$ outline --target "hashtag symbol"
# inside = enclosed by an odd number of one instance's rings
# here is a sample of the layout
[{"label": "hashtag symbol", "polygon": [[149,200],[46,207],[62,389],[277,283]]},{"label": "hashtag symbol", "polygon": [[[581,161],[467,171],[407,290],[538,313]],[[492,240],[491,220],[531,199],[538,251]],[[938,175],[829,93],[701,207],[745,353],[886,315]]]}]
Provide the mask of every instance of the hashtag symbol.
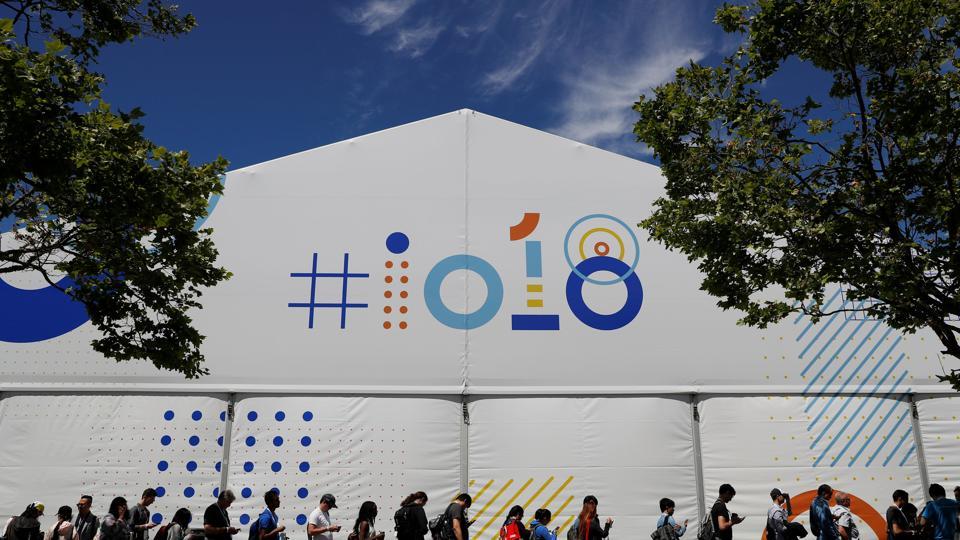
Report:
[{"label": "hashtag symbol", "polygon": [[[310,295],[309,302],[302,303],[290,302],[287,307],[296,308],[307,308],[309,313],[308,328],[312,329],[314,325],[314,313],[317,308],[340,308],[340,328],[345,329],[346,312],[347,308],[368,308],[368,303],[347,303],[348,278],[369,278],[369,273],[349,273],[349,253],[344,253],[342,272],[331,272],[317,273],[318,255],[314,252],[312,260],[312,272],[296,273],[291,273],[290,276],[296,278],[310,278]],[[342,278],[342,288],[340,303],[316,303],[316,283],[318,278]]]}]

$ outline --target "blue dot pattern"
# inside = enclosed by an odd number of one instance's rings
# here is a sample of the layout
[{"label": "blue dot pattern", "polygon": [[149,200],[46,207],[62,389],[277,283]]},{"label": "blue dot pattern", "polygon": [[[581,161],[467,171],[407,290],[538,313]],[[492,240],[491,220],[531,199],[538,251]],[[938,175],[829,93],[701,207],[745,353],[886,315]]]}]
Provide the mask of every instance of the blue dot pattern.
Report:
[{"label": "blue dot pattern", "polygon": [[162,471],[166,471],[169,466],[168,462],[164,460],[161,460],[157,465],[158,470],[162,472]]},{"label": "blue dot pattern", "polygon": [[279,472],[282,468],[282,466],[280,462],[276,461],[271,464],[271,470],[274,472]]},{"label": "blue dot pattern", "polygon": [[163,446],[167,446],[172,442],[172,438],[168,435],[163,435],[161,438],[161,443]]},{"label": "blue dot pattern", "polygon": [[307,521],[307,516],[303,514],[299,514],[296,518],[296,522],[300,525],[305,525]]},{"label": "blue dot pattern", "polygon": [[252,494],[252,490],[248,487],[244,487],[241,491],[241,495],[245,498],[249,498]]},{"label": "blue dot pattern", "polygon": [[257,412],[255,411],[250,411],[247,416],[248,420],[252,422],[257,420],[258,416]]},{"label": "blue dot pattern", "polygon": [[249,523],[250,519],[249,515],[245,514],[242,514],[239,518],[239,520],[242,525],[246,525]]},{"label": "blue dot pattern", "polygon": [[250,447],[254,446],[256,443],[256,438],[253,436],[248,436],[245,441],[247,446]]},{"label": "blue dot pattern", "polygon": [[191,446],[195,446],[199,445],[200,441],[200,440],[199,436],[194,435],[189,438],[189,443]]},{"label": "blue dot pattern", "polygon": [[184,496],[188,498],[192,498],[194,496],[195,492],[194,488],[189,486],[184,489]]},{"label": "blue dot pattern", "polygon": [[278,447],[282,446],[284,441],[282,437],[280,436],[275,436],[273,440],[273,442],[274,446]]},{"label": "blue dot pattern", "polygon": [[252,462],[248,461],[243,464],[243,470],[246,472],[252,472],[254,469],[254,465]]},{"label": "blue dot pattern", "polygon": [[286,415],[284,411],[277,411],[275,415],[275,419],[279,422],[284,420]]},{"label": "blue dot pattern", "polygon": [[214,497],[218,497],[219,495],[219,487],[215,487],[212,493]]},{"label": "blue dot pattern", "polygon": [[308,489],[304,487],[300,487],[302,488],[299,488],[297,493],[299,498],[304,499],[309,495]]},{"label": "blue dot pattern", "polygon": [[163,519],[163,518],[162,514],[158,513],[154,513],[151,518],[151,520],[154,524],[158,525],[162,523]]},{"label": "blue dot pattern", "polygon": [[191,472],[195,471],[197,468],[197,464],[196,462],[191,460],[192,461],[188,461],[186,465],[186,469]]},{"label": "blue dot pattern", "polygon": [[409,248],[409,237],[405,234],[401,232],[393,232],[386,238],[386,247],[391,253],[398,254],[404,253]]},{"label": "blue dot pattern", "polygon": [[165,487],[159,486],[155,488],[158,497],[163,497],[166,493]]},{"label": "blue dot pattern", "polygon": [[168,421],[169,421],[173,420],[174,416],[175,416],[173,411],[171,410],[167,410],[164,414],[164,419]]},{"label": "blue dot pattern", "polygon": [[219,436],[217,440],[218,446],[223,446],[223,436]]},{"label": "blue dot pattern", "polygon": [[195,410],[192,414],[192,419],[195,421],[200,421],[202,418],[202,412],[198,410]]},{"label": "blue dot pattern", "polygon": [[304,421],[311,421],[313,418],[313,413],[309,411],[305,411],[302,416]]},{"label": "blue dot pattern", "polygon": [[301,438],[301,442],[302,446],[306,447],[310,446],[310,445],[312,441],[310,437],[309,436],[305,436]]},{"label": "blue dot pattern", "polygon": [[217,472],[221,472],[222,465],[221,462],[217,461],[215,465],[215,469]]},{"label": "blue dot pattern", "polygon": [[305,461],[304,461],[299,464],[299,470],[302,472],[307,472],[310,470],[310,466],[309,462]]}]

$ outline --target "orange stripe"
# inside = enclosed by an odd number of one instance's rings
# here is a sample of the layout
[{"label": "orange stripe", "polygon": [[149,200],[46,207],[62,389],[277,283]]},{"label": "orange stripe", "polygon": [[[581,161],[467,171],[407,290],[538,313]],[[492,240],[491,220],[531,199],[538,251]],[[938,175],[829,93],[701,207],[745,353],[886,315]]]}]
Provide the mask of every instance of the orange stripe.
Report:
[{"label": "orange stripe", "polygon": [[526,489],[533,482],[533,478],[530,478],[520,489],[516,494],[507,501],[504,505],[479,531],[476,536],[481,537],[482,535],[493,522],[506,511],[508,507],[514,503],[515,501]]}]

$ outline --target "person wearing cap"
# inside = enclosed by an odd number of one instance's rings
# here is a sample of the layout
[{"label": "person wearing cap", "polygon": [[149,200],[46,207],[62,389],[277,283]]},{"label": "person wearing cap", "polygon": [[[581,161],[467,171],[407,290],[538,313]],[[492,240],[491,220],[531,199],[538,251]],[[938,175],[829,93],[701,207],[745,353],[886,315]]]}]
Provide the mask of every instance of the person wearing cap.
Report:
[{"label": "person wearing cap", "polygon": [[18,516],[11,517],[6,523],[3,536],[7,540],[43,540],[43,535],[40,529],[39,517],[43,516],[44,508],[43,502],[35,501],[26,507],[26,509]]},{"label": "person wearing cap", "polygon": [[307,526],[307,532],[309,540],[333,540],[333,533],[341,531],[341,525],[333,525],[328,510],[337,508],[335,496],[329,493],[323,495],[317,508],[313,510],[308,519]]},{"label": "person wearing cap", "polygon": [[859,532],[850,510],[851,497],[848,493],[837,491],[834,496],[837,505],[832,508],[832,514],[836,520],[838,532],[843,540],[857,540],[859,537]]},{"label": "person wearing cap", "polygon": [[77,504],[77,515],[73,525],[76,532],[77,540],[93,540],[99,529],[99,520],[91,511],[93,497],[89,495],[81,495]]},{"label": "person wearing cap", "polygon": [[786,540],[788,529],[788,525],[787,514],[784,508],[786,500],[786,496],[779,488],[773,488],[770,493],[772,501],[772,506],[768,509],[767,526],[768,540]]}]

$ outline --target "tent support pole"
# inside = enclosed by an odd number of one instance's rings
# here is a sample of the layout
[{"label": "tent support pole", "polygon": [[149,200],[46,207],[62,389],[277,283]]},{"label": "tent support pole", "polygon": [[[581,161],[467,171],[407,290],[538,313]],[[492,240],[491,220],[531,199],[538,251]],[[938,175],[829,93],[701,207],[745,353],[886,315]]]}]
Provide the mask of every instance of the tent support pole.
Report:
[{"label": "tent support pole", "polygon": [[692,393],[690,397],[691,411],[691,420],[695,478],[696,482],[697,496],[698,524],[702,522],[706,513],[704,475],[703,468],[700,429],[700,417],[698,405],[698,396]]},{"label": "tent support pole", "polygon": [[219,488],[221,493],[227,489],[232,435],[232,426],[235,413],[236,393],[228,394],[223,437],[223,453],[221,463],[221,471]]},{"label": "tent support pole", "polygon": [[911,410],[912,431],[916,450],[916,455],[919,468],[923,492],[922,497],[927,500],[930,482],[924,450],[918,409],[915,395],[909,393],[908,398]]},{"label": "tent support pole", "polygon": [[460,426],[460,456],[459,479],[459,485],[460,493],[468,493],[469,485],[469,426],[470,422],[468,396],[462,393],[460,397],[461,403],[461,410],[462,414]]}]

